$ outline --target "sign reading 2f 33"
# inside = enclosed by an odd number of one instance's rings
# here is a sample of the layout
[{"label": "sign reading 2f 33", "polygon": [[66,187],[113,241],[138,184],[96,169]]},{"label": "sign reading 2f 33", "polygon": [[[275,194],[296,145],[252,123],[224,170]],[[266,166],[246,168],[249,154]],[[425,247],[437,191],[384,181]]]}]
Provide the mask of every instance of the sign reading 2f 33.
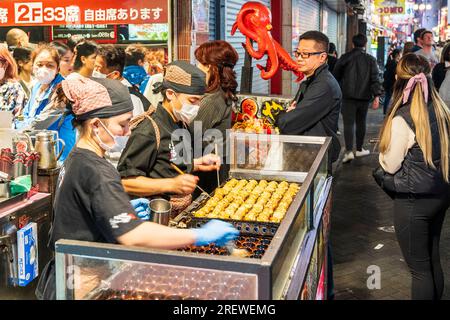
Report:
[{"label": "sign reading 2f 33", "polygon": [[14,3],[15,11],[14,15],[16,24],[41,24],[45,22],[49,22],[58,21],[60,22],[65,21],[66,17],[65,8],[63,7],[48,7],[44,8],[42,2],[31,2],[27,3]]},{"label": "sign reading 2f 33", "polygon": [[0,23],[5,26],[10,25],[52,25],[75,24],[134,24],[157,23],[168,23],[168,0],[123,0],[119,1],[103,0],[80,0],[76,1],[70,0],[47,0],[37,1],[10,0],[6,1],[0,1]]}]

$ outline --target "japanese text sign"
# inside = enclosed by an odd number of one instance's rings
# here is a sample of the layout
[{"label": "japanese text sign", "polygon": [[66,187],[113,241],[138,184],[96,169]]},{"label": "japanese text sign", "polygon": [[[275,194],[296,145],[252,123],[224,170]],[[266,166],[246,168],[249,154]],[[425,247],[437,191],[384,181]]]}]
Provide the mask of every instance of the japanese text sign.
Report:
[{"label": "japanese text sign", "polygon": [[164,23],[168,23],[168,0],[76,0],[46,0],[38,1],[8,0],[6,1],[0,1],[0,25],[5,26],[35,25],[92,24],[135,24]]},{"label": "japanese text sign", "polygon": [[376,12],[380,15],[387,15],[404,14],[405,12],[405,0],[374,0],[375,4]]}]

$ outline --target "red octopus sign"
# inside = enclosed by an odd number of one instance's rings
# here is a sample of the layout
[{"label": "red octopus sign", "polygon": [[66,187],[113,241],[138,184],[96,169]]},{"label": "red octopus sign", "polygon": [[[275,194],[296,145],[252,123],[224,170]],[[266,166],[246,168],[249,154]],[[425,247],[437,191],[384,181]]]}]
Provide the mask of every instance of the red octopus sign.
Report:
[{"label": "red octopus sign", "polygon": [[[252,58],[260,60],[267,54],[267,63],[265,67],[259,64],[256,65],[261,71],[261,77],[266,80],[272,78],[276,73],[280,67],[284,70],[293,72],[297,77],[297,81],[300,81],[304,76],[299,69],[297,64],[281,46],[277,41],[273,39],[271,34],[272,26],[272,16],[270,10],[260,2],[247,2],[242,7],[237,16],[236,22],[234,24],[231,31],[232,36],[238,29],[246,38],[246,43],[242,44]],[[257,49],[254,48],[250,40],[253,40],[258,45]]]}]

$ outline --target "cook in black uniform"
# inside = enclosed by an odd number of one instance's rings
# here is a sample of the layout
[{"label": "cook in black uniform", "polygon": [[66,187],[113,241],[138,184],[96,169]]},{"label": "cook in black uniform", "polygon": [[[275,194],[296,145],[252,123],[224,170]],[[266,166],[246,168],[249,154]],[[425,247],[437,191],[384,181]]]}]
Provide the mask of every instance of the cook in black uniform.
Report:
[{"label": "cook in black uniform", "polygon": [[[160,248],[175,248],[193,244],[203,245],[212,242],[223,244],[235,237],[238,233],[231,225],[220,221],[213,221],[199,229],[175,229],[138,219],[136,212],[122,186],[120,176],[115,168],[104,158],[105,152],[113,147],[117,136],[127,135],[129,131],[129,122],[132,116],[133,107],[128,89],[116,80],[79,78],[72,80],[66,80],[61,83],[66,97],[70,100],[80,138],[61,169],[54,205],[54,220],[51,231],[50,244],[52,249],[57,240],[64,239],[113,243],[119,243],[124,245]],[[55,299],[55,273],[53,260],[45,268],[36,292],[39,299]],[[142,205],[142,201],[137,201]]]},{"label": "cook in black uniform", "polygon": [[198,159],[192,159],[190,136],[187,126],[197,115],[200,101],[206,89],[205,73],[196,67],[184,61],[176,61],[167,65],[163,83],[157,88],[163,93],[164,101],[157,106],[156,110],[152,109],[134,119],[131,125],[132,133],[122,154],[118,166],[124,188],[131,195],[145,197],[156,195],[170,195],[173,211],[183,210],[191,202],[191,195],[197,184],[199,178],[189,174],[180,175],[170,164],[175,164],[184,172],[217,170],[220,166],[220,157],[211,154]]}]

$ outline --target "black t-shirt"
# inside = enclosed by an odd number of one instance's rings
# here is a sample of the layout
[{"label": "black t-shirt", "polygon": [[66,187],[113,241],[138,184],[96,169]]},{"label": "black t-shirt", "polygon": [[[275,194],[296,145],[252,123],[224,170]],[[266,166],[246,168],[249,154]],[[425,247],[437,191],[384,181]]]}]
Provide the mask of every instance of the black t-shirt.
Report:
[{"label": "black t-shirt", "polygon": [[[177,135],[173,135],[174,131],[178,129],[185,129],[182,123],[175,122],[166,109],[160,103],[157,109],[151,116],[158,126],[160,134],[160,144],[158,150],[155,130],[150,120],[146,118],[133,129],[127,144],[122,153],[117,168],[122,178],[141,176],[157,179],[160,178],[171,178],[179,175],[171,166],[171,163],[175,163],[183,172],[190,172],[193,166],[189,165],[192,152],[188,153],[191,146],[190,142],[187,138],[179,140]],[[188,134],[189,130],[184,130],[184,134]]]},{"label": "black t-shirt", "polygon": [[74,148],[65,161],[59,176],[54,206],[54,220],[50,237],[50,247],[54,249],[54,243],[60,239],[78,240],[96,242],[117,243],[117,238],[132,230],[142,223],[135,214],[134,210],[129,201],[129,197],[124,191],[118,171],[106,160],[90,150],[79,148]]}]

